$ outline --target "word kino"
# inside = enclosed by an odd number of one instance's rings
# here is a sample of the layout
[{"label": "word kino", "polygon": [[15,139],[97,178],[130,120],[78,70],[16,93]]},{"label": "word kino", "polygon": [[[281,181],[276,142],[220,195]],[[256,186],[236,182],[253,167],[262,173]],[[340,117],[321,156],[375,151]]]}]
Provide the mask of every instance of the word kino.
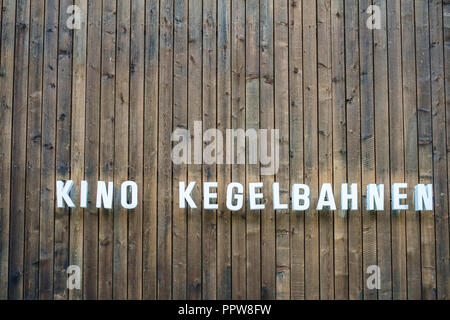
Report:
[{"label": "word kino", "polygon": [[[304,211],[311,208],[311,191],[308,185],[301,184],[293,184],[291,192],[291,209],[295,211]],[[433,211],[433,185],[417,184],[414,189],[414,205],[416,211]],[[368,184],[366,191],[366,210],[371,211],[384,211],[385,184]],[[345,184],[340,185],[340,210],[358,210],[358,184]],[[242,209],[244,205],[244,186],[239,183],[231,183],[227,186],[226,197],[226,207],[231,211],[237,211]],[[120,197],[121,206],[126,209],[135,209],[138,204],[138,185],[132,181],[127,181],[121,184]],[[96,208],[112,209],[114,194],[113,181],[107,184],[103,181],[98,181],[96,193]],[[74,184],[73,180],[66,181],[57,181],[57,207],[62,209],[66,205],[71,208],[76,207],[70,194]],[[250,210],[261,210],[265,209],[264,199],[265,195],[261,192],[264,186],[262,182],[248,184],[248,199]],[[316,206],[316,210],[337,210],[332,184],[326,183],[321,186],[319,198]],[[405,203],[408,195],[404,192],[409,186],[405,183],[394,183],[391,189],[392,210],[407,210],[409,206]],[[204,182],[203,187],[203,209],[208,210],[218,210],[217,200],[219,196],[217,192],[218,182]],[[191,208],[198,208],[191,194],[196,184],[191,181],[187,187],[185,182],[179,182],[179,206],[182,210],[187,205]],[[284,210],[289,209],[289,203],[282,202],[280,195],[280,183],[273,183],[272,190],[273,210]],[[88,200],[88,185],[87,181],[81,181],[79,193],[80,208],[86,208]]]}]

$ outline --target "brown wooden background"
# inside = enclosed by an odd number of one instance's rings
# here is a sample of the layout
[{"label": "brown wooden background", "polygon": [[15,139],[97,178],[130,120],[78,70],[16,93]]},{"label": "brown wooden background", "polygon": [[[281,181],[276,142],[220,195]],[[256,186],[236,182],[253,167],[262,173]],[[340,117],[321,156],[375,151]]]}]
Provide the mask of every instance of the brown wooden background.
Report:
[{"label": "brown wooden background", "polygon": [[[0,299],[202,299],[407,299],[449,299],[450,295],[449,230],[450,99],[450,0],[373,0],[382,10],[382,30],[370,30],[366,27],[368,0],[102,0],[0,0],[0,269]],[[386,188],[386,212],[276,212],[268,208],[262,212],[227,212],[224,197],[220,198],[220,211],[178,210],[177,186],[179,181],[219,181],[219,194],[224,196],[226,183],[265,181],[266,207],[271,209],[271,182],[278,181],[285,192],[293,182],[311,185],[314,204],[321,184],[332,181],[338,198],[341,182],[358,183],[363,194],[367,183],[407,182],[411,188],[418,183],[434,183],[435,212],[415,213],[411,202],[408,212],[390,212],[389,187]],[[280,170],[276,176],[260,176],[258,165],[172,166],[170,135],[175,127],[190,128],[201,119],[205,128],[280,128]],[[129,178],[139,184],[140,205],[131,212],[124,211],[116,199],[113,211],[96,209],[92,198],[88,209],[55,209],[55,181],[70,178],[77,183],[86,178],[94,186],[97,180],[115,181],[116,186]],[[85,22],[80,30],[68,30],[66,8],[74,3],[82,9]],[[82,290],[66,290],[66,267],[78,264],[82,269]],[[366,289],[367,267],[375,264],[381,267],[381,291]],[[198,187],[194,192],[197,199],[202,195]]]}]

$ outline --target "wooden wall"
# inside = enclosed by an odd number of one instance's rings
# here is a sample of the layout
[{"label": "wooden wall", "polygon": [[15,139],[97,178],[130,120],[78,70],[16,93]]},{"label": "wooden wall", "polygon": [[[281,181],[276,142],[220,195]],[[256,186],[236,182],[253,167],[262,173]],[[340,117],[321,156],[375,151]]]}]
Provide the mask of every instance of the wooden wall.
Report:
[{"label": "wooden wall", "polygon": [[[0,299],[390,299],[450,299],[449,227],[450,127],[450,0],[85,0],[0,0]],[[317,200],[319,185],[332,181],[338,198],[342,182],[357,183],[364,202],[365,184],[407,182],[411,190],[416,183],[434,183],[434,212],[415,212],[410,199],[410,211],[390,211],[390,189],[386,187],[385,212],[367,212],[362,204],[356,212],[310,210],[306,212],[272,211],[269,195],[263,212],[227,211],[223,196],[218,211],[178,209],[178,181],[197,181],[193,196],[200,199],[202,181],[218,181],[221,196],[229,182],[265,182],[264,194],[271,195],[271,182],[280,182],[283,202],[288,200],[290,184],[305,183],[312,188],[312,204]],[[176,128],[193,128],[195,121],[203,121],[203,128],[276,128],[280,130],[280,171],[274,176],[262,176],[256,165],[172,165],[170,133]],[[94,186],[97,180],[114,181],[116,189],[126,179],[138,182],[140,205],[132,211],[123,210],[115,199],[114,210],[97,210],[91,198],[87,209],[57,209],[55,202],[55,182],[71,179],[79,184],[84,178]],[[67,266],[76,264],[82,268],[82,290],[66,290]],[[368,30],[366,9],[373,3],[381,8],[382,30]],[[373,264],[381,268],[381,290],[368,290],[366,269]],[[81,9],[83,20],[80,30],[69,30],[67,8],[74,3]]]}]

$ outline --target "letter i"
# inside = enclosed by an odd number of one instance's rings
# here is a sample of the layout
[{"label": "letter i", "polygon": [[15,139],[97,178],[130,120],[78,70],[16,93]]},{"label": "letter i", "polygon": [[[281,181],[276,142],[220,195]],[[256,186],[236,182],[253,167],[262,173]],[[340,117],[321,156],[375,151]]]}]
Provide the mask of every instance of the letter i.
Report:
[{"label": "letter i", "polygon": [[80,207],[83,208],[87,208],[87,201],[88,189],[88,185],[87,181],[81,181],[80,196]]}]

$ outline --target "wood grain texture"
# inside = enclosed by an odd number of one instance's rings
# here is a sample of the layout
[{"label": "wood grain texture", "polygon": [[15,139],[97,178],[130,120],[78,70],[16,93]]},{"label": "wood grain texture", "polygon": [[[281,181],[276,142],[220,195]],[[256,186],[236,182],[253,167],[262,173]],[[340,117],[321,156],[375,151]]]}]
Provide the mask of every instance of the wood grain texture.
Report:
[{"label": "wood grain texture", "polygon": [[[202,95],[202,88],[199,84],[202,80],[202,31],[202,1],[196,0],[189,0],[189,22],[188,41],[189,45],[188,52],[188,72],[189,76],[188,83],[188,128],[192,134],[196,121],[201,121],[202,117],[202,105],[201,101]],[[188,246],[187,250],[188,272],[187,278],[188,284],[188,289],[187,298],[193,300],[200,300],[202,296],[202,250],[201,236],[202,228],[202,221],[201,208],[198,204],[196,208],[189,208],[187,217],[188,221],[187,232]],[[201,163],[194,162],[188,169],[188,181],[194,181],[196,185],[192,193],[192,197],[200,200],[202,187],[202,168]],[[202,159],[203,154],[198,156]]]},{"label": "wood grain texture", "polygon": [[[203,26],[202,49],[202,64],[203,68],[202,77],[202,120],[203,132],[216,126],[217,118],[217,81],[216,77],[217,73],[217,38],[216,34],[217,16],[217,12],[216,1],[204,1],[202,17]],[[208,300],[216,299],[217,289],[216,275],[217,249],[217,210],[203,210],[202,215],[202,298]],[[203,182],[217,182],[217,169],[215,163],[217,163],[217,151],[210,152],[209,155],[205,148],[204,156],[214,160],[214,164],[209,164],[204,160],[202,170]],[[218,137],[210,137],[204,136],[204,148],[208,145],[217,150],[219,147]],[[211,188],[211,192],[217,192],[217,188]],[[215,203],[216,199],[209,202]]]},{"label": "wood grain texture", "polygon": [[[246,90],[246,13],[246,1],[240,0],[232,1],[232,80],[232,107],[231,105],[232,114],[231,129],[245,129],[245,106],[246,102],[245,98]],[[241,210],[232,212],[232,294],[232,299],[237,300],[241,300],[246,299],[247,295],[246,240],[246,219],[246,205]],[[245,185],[246,181],[245,164],[236,164],[236,159],[232,167],[232,181]],[[248,194],[245,187],[244,197]]]},{"label": "wood grain texture", "polygon": [[[103,23],[102,30],[102,43],[101,84],[100,123],[99,174],[99,180],[104,181],[107,183],[114,181],[114,141],[115,119],[115,103],[116,89],[115,85],[116,71],[116,37],[117,11],[116,2],[112,0],[103,1],[102,19]],[[99,255],[98,259],[99,263],[98,268],[98,299],[113,299],[113,277],[114,231],[113,227],[114,221],[114,216],[112,211],[107,209],[99,209]]]},{"label": "wood grain texture", "polygon": [[30,179],[26,185],[25,216],[25,237],[24,260],[24,298],[28,300],[34,300],[38,298],[39,294],[39,272],[38,270],[39,264],[35,262],[39,260],[39,235],[40,209],[35,204],[40,202],[40,193],[35,191],[40,189],[41,147],[42,136],[41,131],[42,99],[43,48],[44,16],[44,1],[36,1],[31,4],[30,13],[31,17],[30,24],[30,44],[28,94],[27,137],[27,146],[26,150],[27,156],[26,177]]},{"label": "wood grain texture", "polygon": [[[188,110],[187,97],[188,69],[187,50],[188,4],[183,1],[175,1],[174,18],[174,87],[178,89],[174,93],[174,129],[187,129]],[[186,250],[187,246],[187,209],[179,209],[178,190],[178,183],[187,179],[187,165],[180,165],[173,168],[173,197],[174,201],[173,216],[173,291],[173,299],[186,299],[187,289],[187,254]]]},{"label": "wood grain texture", "polygon": [[[264,0],[260,2],[260,46],[260,71],[261,75],[260,84],[260,127],[270,130],[274,128],[274,116],[275,112],[274,101],[274,39],[273,12],[273,0]],[[265,203],[265,208],[261,213],[261,260],[262,268],[261,272],[262,284],[262,288],[261,299],[276,299],[276,267],[275,256],[276,252],[275,245],[275,214],[272,199],[269,197]],[[263,194],[271,194],[271,186],[274,181],[274,176],[262,176],[261,180],[264,184]]]},{"label": "wood grain texture", "polygon": [[[217,128],[223,132],[231,126],[231,2],[226,0],[219,0],[217,6],[217,22],[218,26],[217,41]],[[218,199],[219,209],[217,212],[217,299],[231,299],[232,290],[231,285],[231,215],[230,211],[226,209],[226,198],[222,197]],[[224,164],[218,164],[217,171],[218,192],[223,194],[227,191],[227,186],[231,181],[231,166]],[[224,156],[224,152],[218,151],[218,156]],[[228,147],[227,142],[223,144]]]},{"label": "wood grain texture", "polygon": [[173,93],[174,89],[172,80],[173,72],[173,50],[174,46],[173,37],[173,12],[174,8],[173,1],[169,0],[164,0],[160,2],[160,31],[159,35],[160,39],[159,83],[158,138],[158,182],[157,186],[158,200],[157,232],[158,248],[157,260],[158,280],[157,292],[158,294],[158,299],[170,299],[172,296],[172,197],[171,199],[172,181],[171,142],[169,139],[173,129]]},{"label": "wood grain texture", "polygon": [[[450,1],[446,0],[443,3],[443,31],[444,63],[445,63],[444,68],[445,92],[446,127],[447,143],[447,174],[450,179],[450,131],[449,127],[450,123],[450,111],[449,113],[450,100],[450,49],[449,45],[450,39]],[[447,184],[448,197],[450,198],[450,183],[448,179]]]},{"label": "wood grain texture", "polygon": [[445,113],[444,65],[443,36],[443,18],[442,1],[430,0],[429,5],[430,37],[430,57],[431,79],[431,107],[433,135],[433,171],[434,199],[436,249],[437,293],[438,300],[448,300],[450,297],[450,279],[446,276],[450,271],[450,262],[449,239],[449,215],[448,192],[448,183],[438,177],[445,177],[447,169],[446,158],[446,129]]},{"label": "wood grain texture", "polygon": [[144,178],[143,194],[147,194],[143,201],[143,208],[144,212],[143,225],[143,299],[156,299],[157,295],[157,271],[156,267],[157,243],[157,233],[156,229],[157,217],[157,172],[158,128],[158,92],[159,84],[158,80],[159,70],[158,66],[159,60],[159,1],[154,0],[150,1],[146,1],[146,29],[147,39],[145,42],[145,77],[144,136]]},{"label": "wood grain texture", "polygon": [[[317,70],[318,66],[317,49],[317,10],[315,1],[308,0],[303,2],[303,39],[304,43],[303,47],[304,71],[304,105],[308,106],[308,111],[304,111],[304,183],[310,186],[311,194],[311,203],[317,203],[319,188],[318,165],[318,105]],[[319,253],[319,228],[318,213],[315,207],[311,206],[309,210],[305,212],[305,298],[309,300],[320,298]]]},{"label": "wood grain texture", "polygon": [[[335,195],[336,199],[340,199],[341,194],[340,187],[342,183],[346,183],[349,179],[347,177],[348,172],[347,161],[348,157],[347,140],[346,100],[345,75],[345,42],[338,40],[345,37],[344,1],[331,1],[331,44],[332,56],[331,60],[332,64],[332,85],[333,125],[332,129],[333,133],[333,146],[332,150],[333,160],[333,166],[332,170]],[[334,272],[335,286],[334,291],[335,299],[343,300],[349,298],[349,266],[348,262],[349,258],[348,254],[348,214],[354,215],[355,211],[349,211],[339,210],[335,213],[334,220]]]},{"label": "wood grain texture", "polygon": [[[337,112],[333,109],[332,94],[332,54],[331,31],[331,0],[319,0],[317,3],[317,23],[318,27],[317,34],[318,49],[317,53],[318,77],[318,133],[319,185],[333,182],[333,114]],[[320,255],[319,264],[320,272],[319,276],[320,282],[320,299],[330,300],[334,298],[334,235],[333,237],[334,214],[329,208],[325,207],[324,210],[318,213],[319,219],[319,249]],[[345,171],[344,167],[341,171]]]},{"label": "wood grain texture", "polygon": [[[85,166],[85,161],[84,157],[85,151],[86,117],[86,85],[87,43],[87,23],[85,15],[81,21],[80,29],[74,32],[73,45],[73,69],[72,90],[74,93],[72,96],[72,112],[71,153],[71,180],[76,181],[80,181],[84,180]],[[83,254],[84,216],[84,210],[79,207],[71,209],[70,216],[70,240],[69,238],[70,248],[69,265],[83,266]],[[83,290],[71,290],[68,298],[74,300],[80,300],[83,296]],[[87,12],[88,4],[86,0],[79,0],[74,3],[84,12]],[[81,197],[80,188],[75,188],[72,193],[73,198],[78,202]]]},{"label": "wood grain texture", "polygon": [[359,15],[359,8],[357,0],[345,0],[345,32],[346,36],[345,47],[345,54],[346,64],[345,68],[346,88],[346,118],[347,128],[346,132],[347,140],[347,161],[348,183],[356,183],[360,186],[357,189],[359,195],[357,199],[360,204],[355,212],[347,212],[348,222],[348,283],[349,287],[348,298],[352,300],[362,299],[364,291],[363,270],[362,216],[362,211],[363,203],[361,181],[362,183],[362,155],[361,132],[362,127],[361,118],[361,98],[362,96],[360,78]]},{"label": "wood grain texture", "polygon": [[[88,4],[88,15],[87,26],[88,30],[87,47],[86,93],[86,98],[85,151],[89,150],[84,155],[84,177],[91,187],[94,189],[99,176],[100,166],[100,156],[99,152],[100,136],[100,129],[98,125],[100,118],[100,109],[99,107],[101,95],[101,74],[102,48],[96,44],[102,42],[102,3],[89,1]],[[83,298],[89,300],[97,299],[98,295],[99,245],[99,211],[96,206],[94,199],[88,199],[88,203],[87,207],[84,211],[84,223],[83,264],[84,275],[83,280]]]},{"label": "wood grain texture", "polygon": [[30,8],[30,3],[26,1],[20,1],[16,3],[16,23],[15,27],[16,31],[14,69],[14,84],[12,109],[13,113],[12,117],[11,176],[11,185],[10,189],[11,196],[10,221],[9,276],[8,286],[10,299],[20,299],[24,298],[24,243],[25,223],[26,161],[26,157],[28,94],[28,76],[29,66],[28,62],[29,52]]},{"label": "wood grain texture", "polygon": [[[289,129],[289,48],[288,1],[274,1],[274,56],[275,54],[274,68],[275,72],[274,77],[275,84],[274,101],[277,112],[275,112],[275,128],[279,129],[279,160],[278,171],[274,180],[279,184],[280,196],[280,203],[285,204],[289,202]],[[290,278],[291,276],[289,248],[290,250],[290,227],[289,210],[282,209],[275,212],[276,218],[275,222],[276,226],[276,299],[284,300],[290,298]]]},{"label": "wood grain texture", "polygon": [[9,243],[10,239],[11,181],[11,177],[12,157],[11,159],[13,100],[14,76],[15,35],[16,1],[2,1],[1,41],[0,46],[0,71],[2,80],[0,84],[0,106],[2,114],[0,121],[1,126],[0,143],[1,150],[0,155],[0,177],[3,182],[0,187],[0,234],[1,239],[0,246],[0,297],[3,301],[8,298],[9,270]]},{"label": "wood grain texture", "polygon": [[[419,183],[427,184],[432,183],[433,179],[432,127],[431,110],[431,92],[430,49],[429,43],[430,43],[428,11],[428,4],[424,1],[415,1],[415,8],[416,37],[417,103],[418,134],[419,174]],[[435,240],[435,212],[421,212],[421,235],[422,297],[425,299],[437,299],[436,287]]]},{"label": "wood grain texture", "polygon": [[44,50],[43,95],[42,98],[42,133],[41,166],[41,195],[40,208],[39,249],[40,253],[39,258],[39,293],[40,299],[50,300],[53,299],[54,247],[54,241],[55,179],[56,114],[57,96],[56,84],[57,80],[58,34],[58,24],[59,2],[54,0],[47,0],[45,4],[45,27]]},{"label": "wood grain texture", "polygon": [[[403,66],[413,65],[413,68],[403,68],[402,74],[403,96],[403,111],[405,166],[405,180],[410,188],[418,183],[418,160],[417,127],[416,77],[415,58],[416,60],[414,30],[415,25],[414,18],[414,2],[408,0],[401,3],[402,39],[402,62]],[[422,298],[421,285],[420,238],[420,216],[412,207],[413,203],[409,201],[409,210],[406,211],[406,227],[407,277],[408,299],[418,299]]]},{"label": "wood grain texture", "polygon": [[[444,47],[444,59],[445,90],[446,124],[447,138],[447,174],[449,179],[450,177],[450,113],[449,111],[450,101],[450,45],[450,1],[444,0],[443,3],[443,23],[444,37],[443,41]],[[448,196],[450,200],[450,179],[447,180],[447,184],[448,192]]]},{"label": "wood grain texture", "polygon": [[[301,4],[294,0],[290,0],[289,4],[289,98],[290,138],[289,136],[290,148],[289,153],[290,161],[289,165],[290,171],[290,186],[299,181],[302,181],[304,176],[304,166],[303,162],[304,152],[304,125],[303,121],[304,117],[303,88],[303,43],[302,39],[303,27],[302,23],[303,11]],[[304,213],[290,210],[290,230],[291,235],[290,248],[290,260],[291,276],[290,291],[291,299],[305,299],[305,291],[304,228]]]},{"label": "wood grain texture", "polygon": [[[145,88],[144,84],[145,74],[145,0],[131,0],[130,42],[130,95],[129,128],[128,179],[135,182],[142,187],[143,181],[144,164],[143,160],[144,148],[144,102]],[[138,192],[138,202],[140,205],[132,211],[126,214],[128,221],[128,270],[127,274],[128,294],[128,299],[138,300],[143,298],[143,205],[143,191],[141,187]]]},{"label": "wood grain texture", "polygon": [[368,0],[359,2],[359,33],[360,89],[360,111],[361,121],[360,134],[361,156],[361,201],[362,231],[363,291],[364,299],[376,299],[378,294],[376,290],[369,290],[365,284],[366,271],[369,266],[378,264],[377,257],[377,212],[366,211],[366,207],[362,205],[366,199],[366,185],[375,182],[375,137],[374,108],[374,60],[373,31],[367,28],[366,23],[367,19],[366,10],[373,2]]},{"label": "wood grain texture", "polygon": [[[103,299],[227,299],[312,299],[367,300],[376,299],[447,300],[450,296],[449,198],[450,194],[450,0],[441,0],[107,0],[0,0],[0,300]],[[251,147],[269,155],[277,151],[271,143],[271,129],[278,129],[279,157],[270,176],[264,163],[250,163]],[[415,211],[414,185],[433,184],[433,211]],[[172,162],[173,133],[177,128],[192,145],[185,164]],[[367,184],[385,184],[384,211],[367,211]],[[121,204],[121,184],[130,179],[138,184],[138,207],[126,211]],[[309,185],[311,205],[305,212],[292,209],[292,187],[297,184]],[[238,212],[227,209],[227,186],[233,181],[244,185],[244,205]],[[357,210],[341,210],[341,187],[342,183],[358,184]],[[96,208],[97,181],[114,184],[113,208]],[[391,184],[407,182],[407,210],[392,210]],[[75,181],[70,195],[76,207],[57,208],[57,181]],[[323,183],[331,183],[338,210],[316,210]],[[248,197],[250,182],[263,182],[264,210],[252,210]],[[191,195],[197,207],[180,208],[179,183],[183,181],[196,183]],[[205,209],[205,182],[218,182],[210,191],[218,194],[218,210]],[[77,266],[81,269],[80,290],[67,288],[68,266]],[[381,288],[372,290],[367,284],[373,265],[381,269]],[[248,133],[244,148],[225,136],[229,128]],[[380,7],[380,29],[369,28],[371,4]],[[280,204],[289,204],[288,209],[274,208],[272,183],[280,184]],[[267,141],[252,142],[250,131],[268,130]],[[82,181],[88,181],[87,208],[80,207]],[[223,137],[203,135],[216,127]],[[81,18],[79,28],[71,28],[71,18]],[[240,163],[236,150],[245,155],[246,163]],[[79,8],[80,17],[73,16],[72,4]],[[229,158],[233,146],[234,160]]]},{"label": "wood grain texture", "polygon": [[[389,81],[388,66],[388,42],[387,35],[388,31],[387,6],[387,1],[383,0],[374,0],[373,3],[379,7],[381,11],[381,29],[377,29],[373,30],[373,50],[374,58],[373,65],[374,71],[373,75],[374,83],[374,125],[375,133],[374,137],[375,141],[375,179],[377,183],[384,183],[388,186],[390,185],[390,153],[384,151],[383,148],[388,148],[390,143],[389,139],[391,135],[389,129],[389,85],[392,85]],[[395,214],[390,209],[390,187],[384,189],[385,196],[384,201],[384,211],[377,212],[376,223],[377,264],[380,268],[381,274],[381,282],[384,284],[378,294],[378,299],[392,299],[392,255],[391,232],[391,216]]]},{"label": "wood grain texture", "polygon": [[[58,37],[57,89],[56,130],[56,180],[69,180],[71,171],[71,139],[72,111],[71,104],[72,100],[73,48],[73,32],[68,26],[67,21],[68,17],[67,12],[68,7],[74,3],[71,1],[60,1]],[[59,208],[55,210],[55,218],[54,259],[54,298],[57,300],[66,300],[69,296],[69,292],[67,288],[67,269],[69,265],[69,256],[70,210],[66,207],[64,208]]]},{"label": "wood grain texture", "polygon": [[[114,127],[114,189],[116,193],[120,192],[122,182],[128,180],[128,156],[129,152],[128,143],[130,99],[130,24],[131,4],[131,0],[117,1],[116,48],[116,61]],[[127,298],[128,232],[128,211],[122,208],[121,204],[122,198],[115,196],[113,203],[114,230],[113,239],[114,244],[113,261],[113,299],[123,300]]]},{"label": "wood grain texture", "polygon": [[[259,35],[260,30],[259,23],[259,1],[246,1],[246,93],[245,98],[246,112],[245,117],[247,130],[259,130],[260,101],[260,86]],[[247,298],[255,300],[260,299],[261,295],[261,276],[260,221],[261,215],[259,211],[249,211],[247,217],[247,223],[246,227],[247,241]],[[253,182],[260,181],[260,165],[246,165],[246,176],[248,182]],[[251,141],[247,138],[247,154],[246,158],[249,159],[249,153]]]},{"label": "wood grain texture", "polygon": [[[398,181],[405,181],[404,136],[403,119],[402,68],[401,41],[401,5],[400,1],[395,2],[389,1],[387,4],[387,23],[389,86],[388,92],[389,96],[389,143],[391,147],[390,158],[391,180],[394,184]],[[393,211],[391,216],[392,236],[392,292],[394,299],[407,299],[407,283],[406,228],[406,211]]]}]

